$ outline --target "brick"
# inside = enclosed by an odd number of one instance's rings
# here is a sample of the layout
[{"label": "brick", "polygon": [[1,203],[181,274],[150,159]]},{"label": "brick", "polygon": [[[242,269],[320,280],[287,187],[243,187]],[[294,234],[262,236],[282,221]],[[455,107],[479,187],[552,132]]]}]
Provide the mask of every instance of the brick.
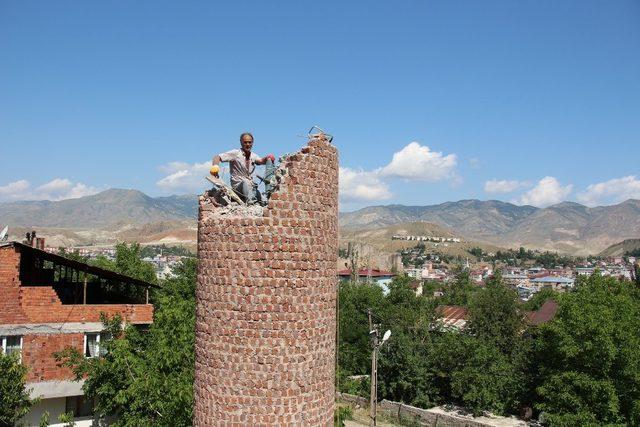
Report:
[{"label": "brick", "polygon": [[198,248],[199,267],[196,297],[196,353],[194,425],[333,425],[335,364],[337,227],[338,163],[336,148],[325,141],[311,141],[308,146],[287,160],[287,173],[261,217],[233,217],[211,215],[203,210],[199,211]]}]

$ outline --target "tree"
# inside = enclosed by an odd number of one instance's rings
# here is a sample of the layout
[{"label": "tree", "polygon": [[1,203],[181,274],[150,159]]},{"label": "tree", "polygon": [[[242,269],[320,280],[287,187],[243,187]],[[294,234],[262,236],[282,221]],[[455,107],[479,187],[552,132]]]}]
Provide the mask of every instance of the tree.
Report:
[{"label": "tree", "polygon": [[483,250],[479,247],[473,247],[468,250],[468,251],[470,254],[478,258],[482,257],[483,255]]},{"label": "tree", "polygon": [[434,300],[417,295],[410,286],[411,279],[407,277],[400,277],[393,280],[389,287],[389,292],[385,299],[383,310],[379,312],[381,325],[379,330],[391,329],[391,339],[381,348],[379,367],[380,397],[400,401],[419,406],[426,406],[434,402],[438,394],[428,379],[430,375],[427,369],[428,365],[428,351],[431,341],[431,328],[435,320],[435,305]]},{"label": "tree", "polygon": [[560,307],[555,320],[540,327],[539,337],[536,341],[536,357],[540,372],[540,382],[537,388],[538,397],[537,408],[545,413],[545,418],[553,426],[596,424],[614,424],[637,425],[640,418],[640,309],[640,293],[633,283],[595,274],[588,278],[581,278],[576,287],[576,291],[565,295],[560,301]]},{"label": "tree", "polygon": [[476,415],[488,410],[497,413],[503,414],[513,409],[518,390],[518,384],[513,365],[509,357],[500,352],[499,348],[491,343],[474,337],[468,337],[465,342],[466,350],[464,363],[459,365],[451,374],[451,385],[452,397],[469,409]]},{"label": "tree", "polygon": [[338,331],[339,335],[338,348],[338,366],[344,371],[345,375],[353,375],[366,374],[370,372],[370,352],[369,329],[367,310],[371,308],[374,313],[380,314],[385,303],[382,288],[376,285],[362,284],[351,282],[341,282],[339,289],[339,307]]},{"label": "tree", "polygon": [[0,426],[12,426],[18,422],[22,417],[28,413],[34,402],[30,399],[28,390],[26,390],[26,379],[27,367],[21,364],[15,355],[6,355],[0,351]]},{"label": "tree", "polygon": [[55,356],[65,366],[72,367],[78,379],[87,376],[83,388],[86,395],[96,400],[95,413],[101,416],[119,414],[115,425],[190,425],[192,419],[193,399],[195,324],[195,288],[197,263],[195,259],[185,259],[174,271],[175,276],[163,282],[161,291],[156,292],[154,322],[147,332],[142,332],[132,326],[128,326],[122,332],[120,318],[104,319],[105,327],[114,338],[106,343],[107,353],[104,358],[86,359],[76,350],[69,348]]},{"label": "tree", "polygon": [[534,294],[533,297],[523,304],[522,307],[523,310],[532,311],[538,310],[545,302],[549,300],[553,300],[558,301],[560,297],[559,293],[549,288],[545,288]]},{"label": "tree", "polygon": [[515,347],[524,327],[523,316],[519,309],[517,293],[509,288],[503,282],[499,272],[488,281],[485,288],[475,294],[469,306],[469,319],[467,327],[469,333],[479,338],[493,343],[505,354],[509,354]]},{"label": "tree", "polygon": [[468,306],[473,296],[479,288],[472,283],[470,277],[469,272],[465,270],[461,270],[457,272],[455,280],[444,289],[444,294],[441,300],[442,305],[453,305]]},{"label": "tree", "polygon": [[[130,246],[125,243],[118,243],[115,248],[116,252],[115,260],[111,260],[103,256],[99,256],[91,262],[93,265],[131,277],[151,283],[156,283],[157,279],[153,265],[142,260],[141,245],[133,242]],[[146,290],[141,287],[137,287],[125,286],[119,283],[112,283],[107,286],[107,289],[136,300],[144,300]]]}]

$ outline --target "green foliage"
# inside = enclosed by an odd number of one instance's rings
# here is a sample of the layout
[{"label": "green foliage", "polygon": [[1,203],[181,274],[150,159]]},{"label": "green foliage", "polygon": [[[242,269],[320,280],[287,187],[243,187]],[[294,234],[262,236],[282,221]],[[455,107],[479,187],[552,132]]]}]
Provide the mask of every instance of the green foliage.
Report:
[{"label": "green foliage", "polygon": [[444,288],[444,294],[440,301],[441,305],[451,305],[468,306],[470,303],[474,294],[479,290],[479,287],[474,285],[471,281],[469,273],[467,270],[459,270],[454,281]]},{"label": "green foliage", "polygon": [[337,406],[334,413],[334,427],[344,427],[345,425],[344,420],[353,420],[353,409],[349,406]]},{"label": "green foliage", "polygon": [[540,265],[546,268],[553,268],[557,266],[562,266],[564,267],[573,265],[580,259],[575,257],[566,256],[553,252],[543,252],[527,250],[521,246],[517,251],[512,249],[504,251],[498,251],[491,259],[494,261],[501,261],[510,266],[525,265],[527,261],[531,261],[535,264]]},{"label": "green foliage", "polygon": [[577,420],[586,423],[633,423],[638,420],[640,395],[640,295],[634,284],[595,274],[579,281],[576,291],[561,299],[559,312],[555,321],[542,326],[536,344],[536,349],[540,372],[540,385],[536,388],[540,398],[536,407],[545,412],[551,425],[566,425]]},{"label": "green foliage", "polygon": [[[86,359],[74,349],[67,349],[55,356],[61,363],[72,368],[78,378],[86,375],[84,390],[86,395],[96,401],[95,411],[100,417],[118,413],[117,426],[144,425],[158,424],[163,425],[190,425],[192,419],[194,352],[196,259],[186,259],[173,272],[177,275],[162,282],[162,289],[156,293],[154,322],[147,332],[141,332],[133,326],[128,326],[122,331],[119,318],[104,319],[105,329],[112,334],[113,339],[107,342],[107,355],[102,358]],[[143,265],[129,260],[129,266]]]},{"label": "green foliage", "polygon": [[371,308],[374,313],[380,313],[385,302],[382,289],[378,286],[374,285],[349,282],[341,282],[339,290],[339,334],[340,340],[338,344],[339,348],[339,356],[338,363],[340,368],[344,370],[346,375],[370,374],[370,352],[369,327],[367,310]]},{"label": "green foliage", "polygon": [[479,247],[473,247],[468,250],[468,251],[470,254],[478,258],[482,257],[484,253],[483,254],[483,250]]},{"label": "green foliage", "polygon": [[[157,279],[153,265],[142,260],[141,247],[137,242],[130,245],[124,243],[120,243],[115,246],[116,252],[115,260],[111,260],[103,256],[98,256],[95,260],[91,261],[92,265],[151,283],[156,283]],[[143,301],[147,290],[142,287],[126,286],[119,283],[111,283],[106,288],[107,291],[111,291],[138,301]]]},{"label": "green foliage", "polygon": [[640,248],[636,248],[625,252],[624,255],[625,256],[638,257],[640,257]]},{"label": "green foliage", "polygon": [[73,412],[67,412],[60,414],[58,417],[58,421],[61,423],[65,423],[65,427],[74,427],[75,423],[74,419]]},{"label": "green foliage", "polygon": [[90,259],[86,256],[81,255],[77,249],[72,252],[67,251],[67,249],[63,247],[62,246],[59,250],[58,254],[66,258],[85,263]]},{"label": "green foliage", "polygon": [[499,413],[505,413],[512,408],[518,386],[513,365],[508,357],[501,353],[499,348],[486,341],[474,337],[467,340],[463,363],[451,372],[451,386],[452,398],[458,401],[478,415],[487,410]]},{"label": "green foliage", "polygon": [[381,349],[379,361],[379,370],[380,396],[392,400],[398,400],[417,405],[427,405],[433,401],[433,386],[427,381],[416,382],[414,378],[426,378],[429,374],[426,369],[429,344],[431,339],[431,326],[435,319],[435,305],[432,300],[415,295],[414,291],[409,287],[410,278],[402,277],[394,280],[389,286],[389,293],[386,297],[382,310],[378,312],[381,318],[380,332],[390,329],[392,333],[391,338]]},{"label": "green foliage", "polygon": [[523,316],[519,309],[517,296],[516,292],[506,286],[502,281],[500,274],[496,273],[494,277],[487,281],[485,288],[480,290],[474,297],[469,308],[469,317],[467,328],[470,334],[494,344],[505,354],[509,354],[516,345],[523,328]]},{"label": "green foliage", "polygon": [[152,258],[160,254],[164,255],[168,255],[188,257],[193,257],[194,255],[189,249],[183,246],[168,246],[164,244],[160,245],[148,245],[141,247],[140,254],[142,258],[150,257]]},{"label": "green foliage", "polygon": [[21,364],[15,355],[5,355],[0,349],[0,426],[9,425],[13,425],[25,415],[27,414],[34,402],[29,398],[29,394],[25,387],[26,385],[26,379],[27,367]]},{"label": "green foliage", "polygon": [[557,292],[549,288],[545,288],[536,293],[526,302],[521,306],[522,310],[529,311],[534,311],[540,309],[545,302],[549,300],[553,300],[557,301],[560,299],[561,295]]},{"label": "green foliage", "polygon": [[39,421],[39,427],[45,427],[49,426],[50,416],[49,412],[45,410],[42,415]]}]

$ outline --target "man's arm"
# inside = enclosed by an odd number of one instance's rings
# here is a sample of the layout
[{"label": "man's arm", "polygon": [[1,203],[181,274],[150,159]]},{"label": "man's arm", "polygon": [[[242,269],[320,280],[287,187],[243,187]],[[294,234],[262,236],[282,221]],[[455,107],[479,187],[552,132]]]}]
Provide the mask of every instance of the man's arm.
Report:
[{"label": "man's arm", "polygon": [[260,158],[254,161],[255,164],[260,165],[264,165],[268,159],[271,159],[272,162],[275,162],[275,158],[273,154],[268,154],[268,155],[262,158]]}]

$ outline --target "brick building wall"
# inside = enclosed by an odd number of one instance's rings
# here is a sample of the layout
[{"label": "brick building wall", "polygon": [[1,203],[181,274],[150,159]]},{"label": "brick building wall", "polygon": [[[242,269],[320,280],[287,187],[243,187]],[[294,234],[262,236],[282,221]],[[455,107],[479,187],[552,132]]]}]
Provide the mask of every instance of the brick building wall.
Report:
[{"label": "brick building wall", "polygon": [[101,312],[111,317],[118,313],[126,323],[134,323],[150,324],[153,319],[153,306],[149,304],[62,304],[54,288],[45,284],[37,286],[24,286],[20,280],[20,269],[21,253],[18,247],[7,245],[0,248],[0,335],[14,335],[22,337],[21,361],[28,367],[27,382],[71,380],[75,377],[68,368],[57,366],[53,353],[71,346],[83,353],[85,332],[97,332],[102,330]]},{"label": "brick building wall", "polygon": [[336,305],[336,264],[338,248],[338,151],[328,142],[316,139],[286,161],[286,173],[261,216],[222,215],[221,209],[200,203],[198,238],[199,266],[197,292],[195,399],[194,422],[195,426],[228,424],[247,425],[333,425],[334,404]]},{"label": "brick building wall", "polygon": [[33,335],[24,335],[23,340],[22,362],[30,368],[27,373],[27,382],[34,382],[71,379],[75,377],[69,368],[59,366],[53,356],[55,352],[61,351],[68,347],[72,347],[83,353],[84,351],[84,333],[74,333],[72,334],[55,334]]},{"label": "brick building wall", "polygon": [[1,306],[0,313],[0,324],[7,323],[19,323],[28,321],[20,305],[19,298],[20,291],[19,270],[20,257],[18,251],[12,247],[5,247],[0,250],[0,302]]}]

